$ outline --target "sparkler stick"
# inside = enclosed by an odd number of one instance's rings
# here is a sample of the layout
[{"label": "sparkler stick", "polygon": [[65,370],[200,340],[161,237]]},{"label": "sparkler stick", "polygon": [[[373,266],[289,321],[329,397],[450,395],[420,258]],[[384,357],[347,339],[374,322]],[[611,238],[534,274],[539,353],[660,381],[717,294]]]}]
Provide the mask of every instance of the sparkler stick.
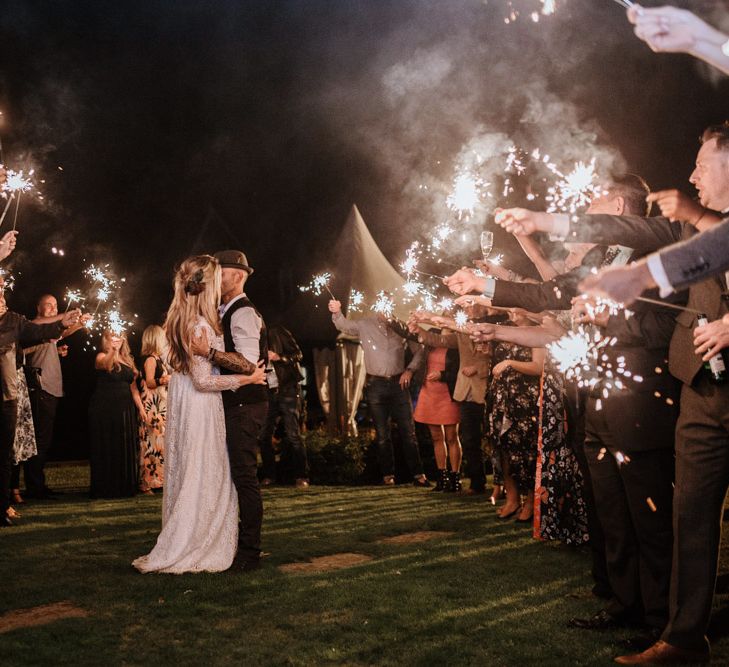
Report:
[{"label": "sparkler stick", "polygon": [[615,2],[621,6],[626,9],[633,7],[635,3],[630,0],[614,0],[614,2]]},{"label": "sparkler stick", "polygon": [[16,202],[16,206],[14,216],[12,231],[16,230],[17,219],[20,201],[21,193],[22,195],[22,190],[18,190],[18,192]]},{"label": "sparkler stick", "polygon": [[636,300],[639,301],[655,305],[657,305],[681,311],[689,312],[697,314],[701,314],[701,311],[673,304],[660,300],[653,299],[645,297],[636,297]]},{"label": "sparkler stick", "polygon": [[444,280],[445,276],[438,275],[425,272],[418,269],[411,269],[415,272],[419,274],[438,279],[439,280]]},{"label": "sparkler stick", "polygon": [[15,195],[11,193],[9,197],[6,205],[1,216],[0,217],[0,226],[1,226],[12,202],[14,198]]}]

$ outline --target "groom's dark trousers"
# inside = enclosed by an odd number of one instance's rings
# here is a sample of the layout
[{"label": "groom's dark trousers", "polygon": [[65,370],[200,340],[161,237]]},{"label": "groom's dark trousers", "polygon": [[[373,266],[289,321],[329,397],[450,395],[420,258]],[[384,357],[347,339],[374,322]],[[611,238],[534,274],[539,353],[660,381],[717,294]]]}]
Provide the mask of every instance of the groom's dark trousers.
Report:
[{"label": "groom's dark trousers", "polygon": [[261,546],[261,532],[263,509],[257,474],[257,457],[259,446],[258,437],[266,418],[268,402],[233,406],[228,404],[225,409],[227,444],[231,469],[231,475],[238,494],[240,518],[237,559],[244,561],[254,561],[260,558]]}]

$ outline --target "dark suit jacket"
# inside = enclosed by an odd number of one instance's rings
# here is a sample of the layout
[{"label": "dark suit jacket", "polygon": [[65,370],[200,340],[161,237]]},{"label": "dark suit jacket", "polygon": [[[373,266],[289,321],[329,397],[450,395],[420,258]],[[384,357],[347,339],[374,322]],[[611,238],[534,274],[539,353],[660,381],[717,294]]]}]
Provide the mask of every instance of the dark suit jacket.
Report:
[{"label": "dark suit jacket", "polygon": [[717,277],[729,270],[729,218],[725,218],[722,223],[685,241],[668,247],[660,252],[660,258],[669,281],[675,290],[679,290],[712,277]]},{"label": "dark suit jacket", "polygon": [[569,310],[571,306],[571,299],[578,294],[578,284],[595,268],[600,267],[604,259],[606,248],[599,246],[590,250],[585,256],[580,266],[566,273],[557,276],[553,280],[539,283],[522,283],[498,280],[496,281],[492,305],[502,307],[520,307],[535,313],[547,310]]},{"label": "dark suit jacket", "polygon": [[[696,234],[696,229],[687,223],[672,222],[665,218],[642,218],[633,216],[623,217],[604,215],[581,216],[576,222],[571,223],[568,240],[578,242],[618,243],[635,249],[645,254],[659,250],[665,246],[687,239]],[[672,374],[686,384],[692,385],[703,365],[701,357],[694,352],[693,331],[697,325],[695,312],[681,312],[676,318],[676,324],[669,350],[669,367]],[[725,288],[722,278],[711,278],[690,286],[686,307],[706,314],[710,321],[717,319],[727,312],[727,301],[722,298]]]}]

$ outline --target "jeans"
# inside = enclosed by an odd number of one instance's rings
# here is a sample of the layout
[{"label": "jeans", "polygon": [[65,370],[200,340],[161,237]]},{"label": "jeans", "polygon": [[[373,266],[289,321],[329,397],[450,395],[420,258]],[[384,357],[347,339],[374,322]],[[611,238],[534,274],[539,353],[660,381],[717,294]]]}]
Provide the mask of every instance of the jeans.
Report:
[{"label": "jeans", "polygon": [[272,438],[277,422],[280,416],[284,431],[284,441],[290,449],[292,458],[294,475],[296,479],[308,478],[308,464],[305,446],[301,437],[299,426],[299,399],[297,394],[287,394],[280,391],[269,390],[268,414],[259,438],[263,465],[263,477],[272,480],[276,480],[275,456],[272,444]]},{"label": "jeans", "polygon": [[403,451],[410,473],[416,478],[424,473],[415,436],[412,407],[408,391],[401,388],[396,378],[369,377],[366,388],[368,401],[376,431],[379,465],[383,476],[394,476],[394,457],[392,441],[390,435],[390,418],[394,419],[397,424],[402,443]]}]

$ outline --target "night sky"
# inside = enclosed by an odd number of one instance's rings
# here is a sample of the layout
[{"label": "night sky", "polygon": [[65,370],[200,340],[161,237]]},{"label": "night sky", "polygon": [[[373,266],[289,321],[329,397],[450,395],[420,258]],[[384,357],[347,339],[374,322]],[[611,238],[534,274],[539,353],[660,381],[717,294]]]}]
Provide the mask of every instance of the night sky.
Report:
[{"label": "night sky", "polygon": [[[385,254],[397,265],[411,239],[444,219],[443,203],[463,148],[479,137],[498,135],[531,147],[542,146],[564,162],[606,155],[607,164],[642,173],[654,188],[680,187],[693,194],[687,181],[702,128],[729,116],[727,78],[717,83],[686,55],[654,55],[634,37],[621,8],[609,0],[558,0],[558,13],[535,24],[528,17],[506,26],[506,0],[331,0],[240,0],[50,1],[6,0],[0,13],[0,108],[5,113],[1,134],[6,165],[18,169],[36,167],[45,202],[24,201],[19,214],[19,250],[12,265],[18,284],[10,305],[29,315],[39,293],[80,286],[83,262],[110,262],[117,274],[128,277],[122,300],[126,313],[139,313],[139,333],[147,323],[161,320],[169,301],[174,264],[190,253],[232,247],[242,248],[257,271],[247,290],[268,319],[280,319],[302,283],[326,266],[326,257],[352,204],[356,203]],[[489,223],[486,210],[472,222],[477,228]],[[540,3],[514,0],[513,5],[529,9]],[[65,258],[51,255],[51,245],[65,249]],[[725,3],[685,3],[697,8]],[[459,259],[475,254],[460,248]]]}]

